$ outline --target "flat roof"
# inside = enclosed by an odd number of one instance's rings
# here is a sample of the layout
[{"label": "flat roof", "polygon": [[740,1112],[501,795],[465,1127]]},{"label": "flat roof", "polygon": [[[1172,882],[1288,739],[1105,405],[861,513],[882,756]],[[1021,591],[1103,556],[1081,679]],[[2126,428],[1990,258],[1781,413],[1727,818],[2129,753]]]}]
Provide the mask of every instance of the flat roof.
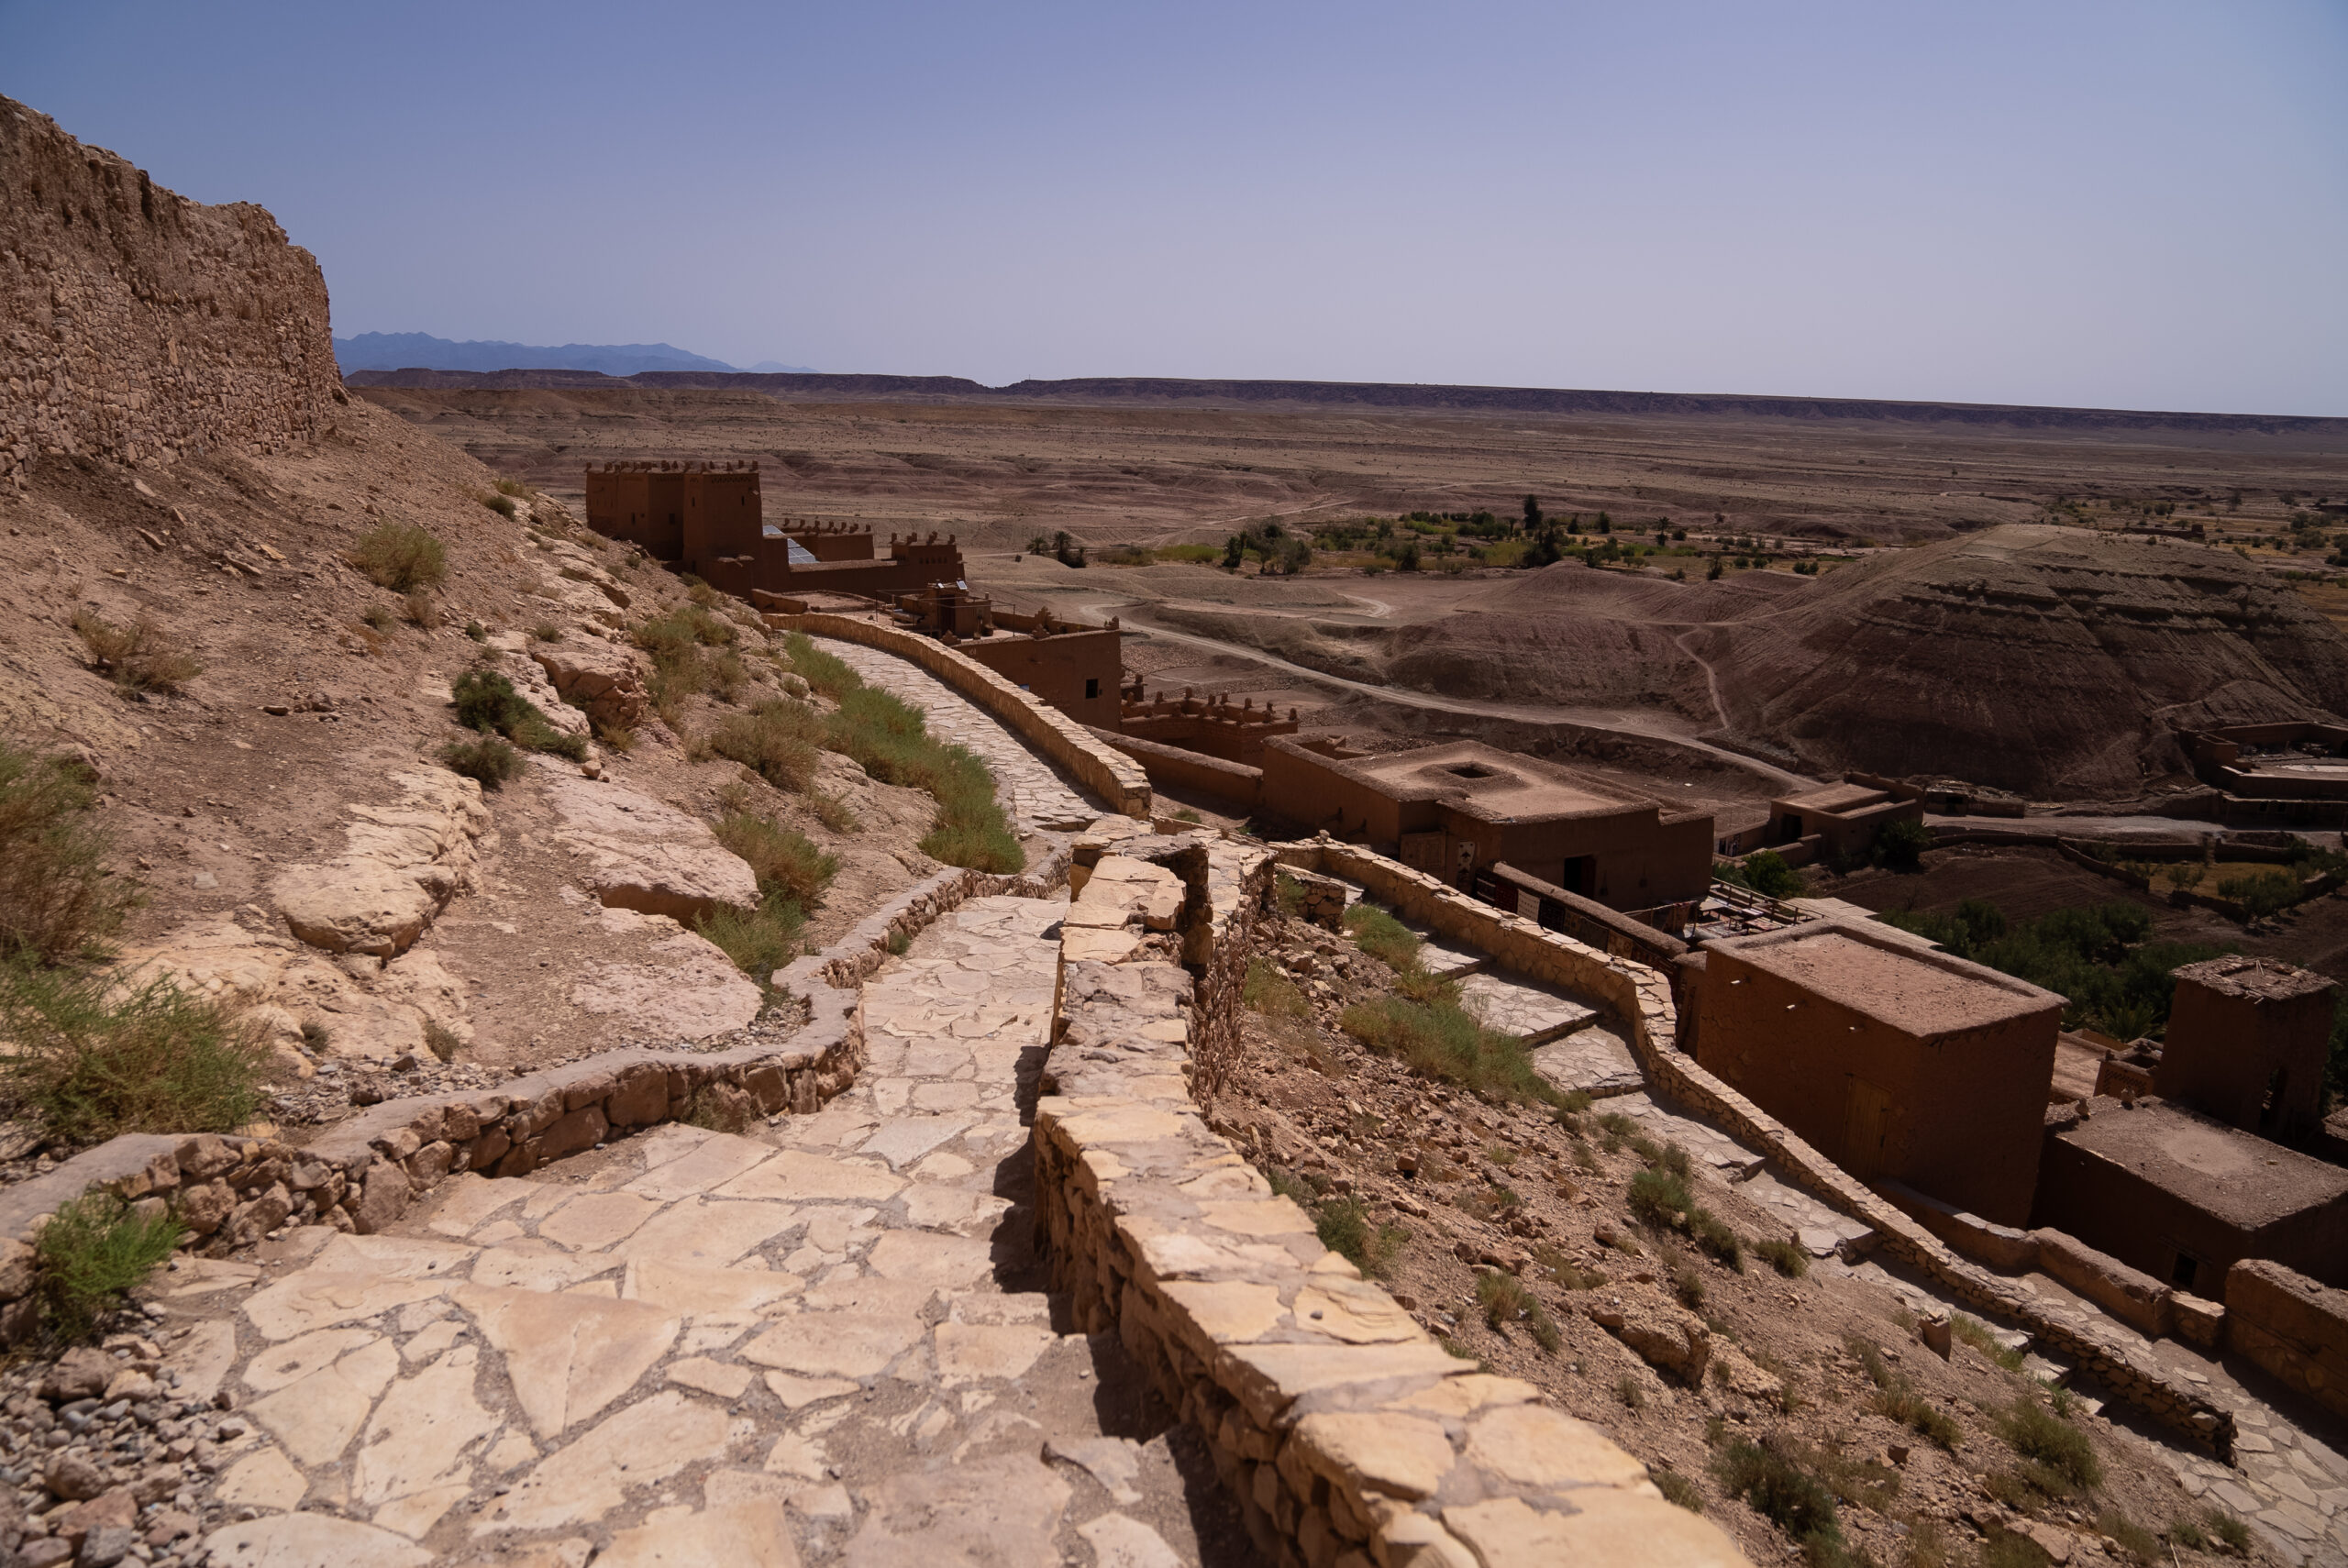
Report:
[{"label": "flat roof", "polygon": [[2227,955],[2179,967],[2174,973],[2179,979],[2191,979],[2208,988],[2226,995],[2263,1000],[2286,1000],[2332,990],[2335,982],[2321,975],[2277,960],[2241,955]]},{"label": "flat roof", "polygon": [[1463,742],[1401,752],[1365,756],[1344,760],[1342,767],[1396,800],[1442,800],[1472,807],[1478,813],[1509,819],[1600,815],[1656,810],[1653,801],[1602,791],[1571,772],[1548,762],[1473,742]]},{"label": "flat roof", "polygon": [[1804,812],[1838,812],[1884,802],[1891,799],[1888,791],[1862,785],[1845,783],[1829,786],[1801,794],[1779,798],[1775,803]]},{"label": "flat roof", "polygon": [[2130,1171],[2146,1182],[2230,1224],[2253,1231],[2301,1210],[2327,1204],[2348,1193],[2348,1171],[2155,1098],[2137,1099],[2131,1109],[2115,1097],[2097,1097],[2082,1102],[2087,1117],[2055,1135],[2066,1143]]},{"label": "flat roof", "polygon": [[1721,940],[1707,944],[1820,998],[1919,1037],[1950,1033],[1995,1024],[2062,1006],[2062,997],[1990,968],[1910,944],[1899,933],[1857,922],[1822,921],[1784,929]]}]

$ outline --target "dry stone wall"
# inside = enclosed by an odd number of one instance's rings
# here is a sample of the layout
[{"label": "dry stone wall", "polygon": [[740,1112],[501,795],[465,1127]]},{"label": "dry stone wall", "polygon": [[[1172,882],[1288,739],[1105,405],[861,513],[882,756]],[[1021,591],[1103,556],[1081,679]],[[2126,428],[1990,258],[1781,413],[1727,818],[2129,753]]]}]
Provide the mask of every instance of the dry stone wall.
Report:
[{"label": "dry stone wall", "polygon": [[304,1146],[272,1136],[131,1134],[111,1140],[36,1179],[0,1191],[0,1344],[19,1344],[39,1328],[38,1279],[31,1243],[50,1215],[92,1190],[114,1194],[144,1214],[177,1213],[200,1250],[217,1256],[250,1244],[284,1224],[321,1224],[365,1235],[399,1220],[414,1198],[459,1170],[511,1177],[653,1123],[703,1115],[729,1121],[780,1112],[810,1114],[854,1082],[866,1055],[859,982],[885,962],[892,946],[970,899],[1002,894],[1041,897],[1067,878],[1071,848],[1062,840],[1034,873],[1013,877],[959,869],[942,872],[900,895],[822,954],[803,957],[773,976],[773,986],[807,1008],[808,1021],[785,1042],[711,1053],[624,1050],[514,1080],[496,1089],[388,1100],[335,1125]]},{"label": "dry stone wall", "polygon": [[[1313,1220],[1268,1184],[1197,1112],[1187,1080],[1202,1051],[1237,1026],[1239,983],[1274,866],[1264,849],[1204,835],[1148,836],[1134,834],[1078,845],[1083,884],[1063,933],[1061,996],[1053,1050],[1035,1122],[1040,1231],[1081,1330],[1117,1333],[1165,1398],[1202,1432],[1258,1545],[1287,1568],[1519,1568],[1562,1562],[1722,1568],[1746,1561],[1717,1526],[1664,1501],[1641,1463],[1592,1428],[1545,1406],[1532,1385],[1479,1373],[1434,1342],[1391,1297],[1316,1239]],[[1178,878],[1185,895],[1168,930],[1153,929],[1152,869]],[[1080,916],[1088,906],[1129,913],[1114,927]]]},{"label": "dry stone wall", "polygon": [[271,451],[320,435],[343,393],[331,347],[327,286],[314,257],[294,246],[267,211],[249,203],[208,206],[172,194],[118,156],[75,141],[45,116],[0,97],[0,477],[22,485],[25,465],[38,454],[86,455],[138,465],[214,448]]},{"label": "dry stone wall", "polygon": [[[2020,1324],[2049,1350],[2076,1363],[2107,1389],[2221,1457],[2231,1458],[2235,1430],[2233,1414],[2143,1350],[2093,1337],[2050,1315],[2010,1283],[1960,1256],[1899,1206],[1852,1176],[1677,1047],[1677,1010],[1666,977],[1632,960],[1614,956],[1460,893],[1440,880],[1356,846],[1321,839],[1277,846],[1279,864],[1347,878],[1445,937],[1474,945],[1517,972],[1602,996],[1623,1019],[1648,1084],[1778,1165],[1813,1196],[1875,1230],[1882,1248],[1973,1306]],[[2210,1304],[2187,1301],[2186,1310],[2205,1309]]]}]

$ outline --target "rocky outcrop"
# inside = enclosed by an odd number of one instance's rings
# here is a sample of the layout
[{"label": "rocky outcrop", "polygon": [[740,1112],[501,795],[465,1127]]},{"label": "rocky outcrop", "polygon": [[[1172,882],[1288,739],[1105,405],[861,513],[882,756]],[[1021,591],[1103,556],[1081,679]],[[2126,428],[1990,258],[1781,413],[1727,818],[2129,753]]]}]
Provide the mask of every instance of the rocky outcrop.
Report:
[{"label": "rocky outcrop", "polygon": [[294,934],[322,950],[389,958],[407,950],[456,893],[470,886],[475,864],[474,842],[489,824],[478,783],[434,769],[396,775],[401,798],[390,806],[351,806],[344,855],[324,865],[294,867],[272,879],[271,894]]},{"label": "rocky outcrop", "polygon": [[125,955],[125,973],[140,977],[171,978],[186,990],[245,1004],[282,1066],[299,1077],[313,1071],[303,1047],[334,1055],[384,1062],[427,1050],[427,1027],[436,1025],[461,1043],[473,1038],[463,988],[429,951],[409,951],[361,980],[314,949],[272,931],[250,931],[229,918],[183,926]]},{"label": "rocky outcrop", "polygon": [[1633,1283],[1587,1305],[1588,1315],[1653,1366],[1689,1386],[1700,1386],[1713,1353],[1710,1331],[1701,1320],[1665,1297],[1653,1283]]},{"label": "rocky outcrop", "polygon": [[16,478],[36,452],[97,456],[137,465],[219,447],[269,452],[319,435],[344,397],[330,342],[327,290],[314,257],[293,245],[266,210],[248,203],[206,206],[171,193],[123,159],[74,140],[45,116],[0,97],[0,479]]},{"label": "rocky outcrop", "polygon": [[604,906],[668,917],[686,925],[720,908],[755,909],[760,899],[750,867],[717,843],[705,823],[651,798],[548,766],[541,770],[548,796],[561,817],[560,834],[591,861],[585,885]]},{"label": "rocky outcrop", "polygon": [[597,724],[609,728],[632,728],[641,720],[648,700],[636,657],[626,649],[597,639],[584,637],[533,646],[528,652],[563,702],[583,711]]}]

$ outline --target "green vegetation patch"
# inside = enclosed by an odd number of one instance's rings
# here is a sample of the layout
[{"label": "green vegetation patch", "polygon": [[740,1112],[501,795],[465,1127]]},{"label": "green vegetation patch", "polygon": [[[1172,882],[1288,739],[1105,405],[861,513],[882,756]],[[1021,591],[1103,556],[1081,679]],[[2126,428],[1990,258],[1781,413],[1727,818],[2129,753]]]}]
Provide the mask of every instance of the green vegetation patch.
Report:
[{"label": "green vegetation patch", "polygon": [[448,574],[446,552],[441,543],[426,529],[413,525],[384,522],[359,536],[344,558],[349,564],[380,586],[403,594],[440,585]]},{"label": "green vegetation patch", "polygon": [[91,1193],[60,1207],[34,1241],[40,1274],[41,1300],[49,1331],[55,1339],[71,1342],[91,1338],[106,1315],[121,1305],[127,1295],[170,1258],[183,1234],[183,1225],[169,1211],[141,1216],[111,1194]]},{"label": "green vegetation patch", "polygon": [[1490,1030],[1452,1001],[1420,1002],[1399,997],[1386,997],[1349,1006],[1339,1020],[1341,1029],[1371,1049],[1401,1059],[1421,1076],[1461,1084],[1480,1095],[1528,1104],[1553,1104],[1557,1092],[1533,1070],[1521,1038]]},{"label": "green vegetation patch", "polygon": [[188,993],[168,979],[127,982],[105,974],[41,966],[22,957],[0,969],[0,1032],[16,1049],[0,1058],[0,1091],[61,1139],[89,1144],[125,1132],[175,1133],[230,1131],[252,1120],[264,1101],[262,1077],[269,1056],[259,1028],[230,1004]]},{"label": "green vegetation patch", "polygon": [[109,840],[92,820],[95,794],[76,763],[39,758],[0,742],[0,961],[27,957],[44,964],[100,955],[137,899],[136,889],[105,868]]},{"label": "green vegetation patch", "polygon": [[518,693],[505,676],[491,669],[476,668],[461,673],[452,685],[457,721],[466,728],[504,736],[524,749],[559,756],[573,761],[582,761],[587,754],[584,738],[555,728],[537,707]]},{"label": "green vegetation patch", "polygon": [[2124,900],[2054,911],[2033,922],[2013,925],[1992,901],[1967,899],[1949,914],[1886,911],[1880,919],[1927,938],[1952,953],[2059,993],[2067,999],[2063,1019],[2066,1028],[2093,1027],[2123,1040],[2164,1031],[2176,988],[2172,970],[2230,950],[2200,944],[2151,942],[2152,916],[2142,905]]}]

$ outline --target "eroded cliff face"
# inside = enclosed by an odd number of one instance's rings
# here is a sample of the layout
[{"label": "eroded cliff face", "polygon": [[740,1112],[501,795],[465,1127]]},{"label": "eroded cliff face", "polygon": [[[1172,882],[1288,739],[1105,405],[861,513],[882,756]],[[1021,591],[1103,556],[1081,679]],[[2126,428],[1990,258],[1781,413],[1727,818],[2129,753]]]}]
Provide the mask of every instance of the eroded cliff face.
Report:
[{"label": "eroded cliff face", "polygon": [[2314,716],[2348,708],[2348,643],[2285,581],[2229,553],[2204,547],[2116,540],[2066,528],[2020,525],[1846,567],[1767,613],[1709,627],[1689,644],[1715,669],[1725,719],[1736,732],[1779,741],[1819,769],[1858,767],[1892,774],[1944,773],[2039,796],[2121,797],[2185,770],[2171,723]]},{"label": "eroded cliff face", "polygon": [[0,478],[21,489],[28,462],[38,454],[96,457],[141,465],[216,448],[266,454],[320,435],[344,396],[332,353],[326,285],[315,258],[294,246],[263,208],[245,202],[208,207],[166,191],[125,160],[72,138],[45,116],[0,97]]}]

